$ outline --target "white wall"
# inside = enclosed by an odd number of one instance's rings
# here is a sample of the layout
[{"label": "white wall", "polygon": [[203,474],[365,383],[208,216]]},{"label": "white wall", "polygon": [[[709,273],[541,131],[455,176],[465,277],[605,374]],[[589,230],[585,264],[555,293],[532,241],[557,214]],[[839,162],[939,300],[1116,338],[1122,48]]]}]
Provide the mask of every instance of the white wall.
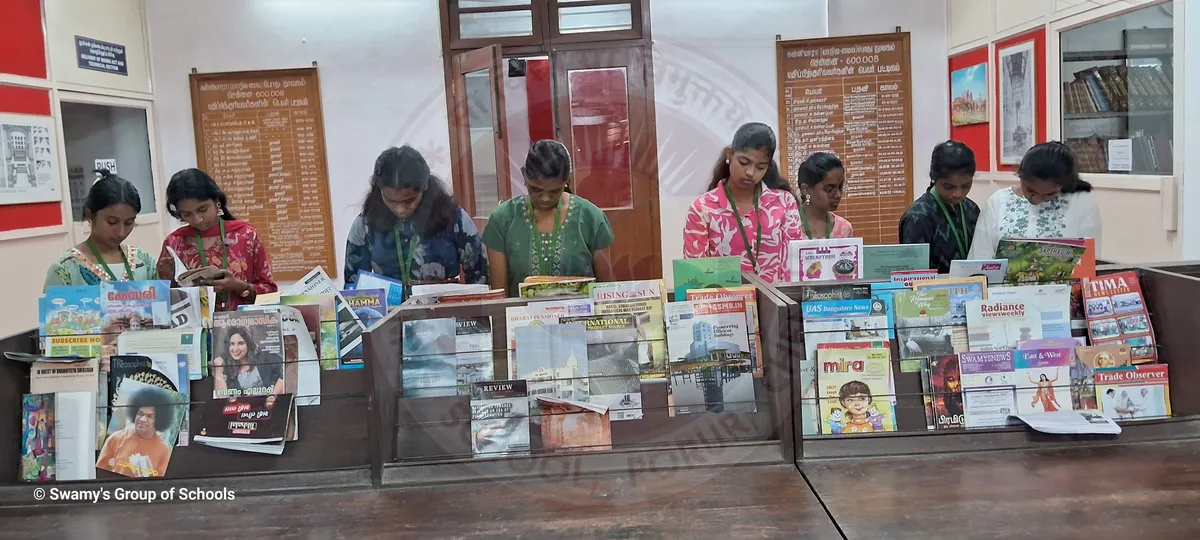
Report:
[{"label": "white wall", "polygon": [[411,144],[422,152],[434,172],[449,183],[450,155],[437,1],[429,0],[359,0],[333,3],[321,0],[209,0],[189,2],[174,0],[146,0],[156,96],[155,108],[164,170],[168,176],[180,169],[196,166],[196,159],[188,74],[192,68],[207,72],[306,67],[318,62],[322,96],[332,212],[339,278],[344,259],[344,239],[363,199],[377,154],[389,146]]},{"label": "white wall", "polygon": [[[652,20],[655,114],[657,127],[663,275],[670,282],[673,259],[682,258],[682,232],[688,205],[705,191],[720,150],[729,143],[735,130],[743,123],[759,120],[778,129],[775,35],[788,39],[826,37],[828,17],[825,0],[759,0],[737,4],[726,0],[654,0],[650,3]],[[944,59],[944,46],[937,55]]]},{"label": "white wall", "polygon": [[[1177,92],[1174,103],[1176,123],[1183,121],[1182,128],[1176,131],[1182,133],[1182,139],[1176,143],[1178,148],[1183,148],[1183,156],[1200,156],[1200,68],[1188,66],[1186,62],[1176,62],[1176,81],[1183,81],[1181,92]],[[1180,259],[1185,260],[1200,260],[1200,167],[1193,166],[1184,168],[1181,176],[1180,189],[1182,202],[1180,220]],[[1187,37],[1200,36],[1200,7],[1192,3],[1189,9],[1186,2],[1177,2],[1175,7],[1177,32],[1180,27]],[[1200,39],[1184,39],[1183,58],[1200,58]]]},{"label": "white wall", "polygon": [[946,19],[947,0],[905,0],[901,2],[882,2],[878,0],[829,0],[829,23],[831,36],[894,32],[897,26],[910,34],[912,80],[913,158],[913,198],[922,195],[929,182],[929,161],[933,147],[949,138],[949,90],[947,50],[948,46]]}]

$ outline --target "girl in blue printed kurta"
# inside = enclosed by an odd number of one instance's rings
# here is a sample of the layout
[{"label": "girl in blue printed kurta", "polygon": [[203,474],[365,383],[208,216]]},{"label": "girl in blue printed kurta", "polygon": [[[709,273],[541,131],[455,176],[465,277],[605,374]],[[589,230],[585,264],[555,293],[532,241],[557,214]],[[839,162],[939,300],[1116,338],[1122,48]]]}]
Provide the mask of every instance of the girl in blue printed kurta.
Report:
[{"label": "girl in blue printed kurta", "polygon": [[90,223],[90,234],[86,240],[55,259],[48,269],[44,286],[85,286],[97,285],[103,281],[137,281],[154,279],[155,263],[150,253],[124,243],[134,228],[136,219],[142,208],[140,196],[133,184],[104,170],[100,171],[101,177],[90,187],[84,206],[84,218]]},{"label": "girl in blue printed kurta", "polygon": [[486,284],[489,276],[486,256],[474,223],[448,192],[439,179],[431,175],[428,165],[418,151],[406,145],[400,148],[388,148],[378,157],[371,180],[371,188],[360,214],[353,223],[347,241],[345,271],[345,280],[348,287],[357,281],[357,272],[368,271],[402,281],[408,295],[412,285],[453,282]]}]

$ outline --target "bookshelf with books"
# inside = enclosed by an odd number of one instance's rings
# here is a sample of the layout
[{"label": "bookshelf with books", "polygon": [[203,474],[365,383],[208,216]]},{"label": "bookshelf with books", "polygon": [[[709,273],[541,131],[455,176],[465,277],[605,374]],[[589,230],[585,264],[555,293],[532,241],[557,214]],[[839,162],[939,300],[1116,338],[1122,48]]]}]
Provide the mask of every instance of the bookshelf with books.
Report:
[{"label": "bookshelf with books", "polygon": [[[403,306],[363,334],[366,366],[374,387],[372,453],[379,485],[409,485],[537,476],[563,470],[584,474],[759,463],[788,463],[793,455],[787,305],[754,276],[743,275],[743,284],[717,299],[698,300],[702,304],[728,302],[730,309],[717,316],[698,308],[687,317],[726,317],[738,321],[744,347],[757,337],[760,344],[734,358],[721,351],[719,361],[689,364],[691,353],[712,359],[708,349],[697,349],[693,337],[705,335],[721,340],[722,325],[704,326],[715,334],[685,330],[692,349],[664,346],[673,343],[670,323],[661,334],[652,329],[664,324],[664,309],[678,302],[659,280],[597,285],[588,297],[512,298],[450,304]],[[465,353],[444,331],[462,320],[488,321],[491,332],[488,349]],[[745,304],[750,297],[757,305],[758,336],[751,335]],[[561,414],[577,415],[574,440],[561,440],[572,430],[563,427]],[[464,380],[464,363],[471,364],[472,380]],[[648,311],[641,307],[657,298],[658,307]],[[617,361],[623,351],[629,351],[628,361]],[[623,371],[617,364],[632,366],[633,372]],[[482,355],[487,368],[477,366]]]},{"label": "bookshelf with books", "polygon": [[1174,172],[1175,59],[1173,17],[1168,10],[1173,1],[1130,11],[1063,30],[1059,35],[1059,49],[1061,138],[1079,157],[1082,173],[1157,175],[1169,176]]},{"label": "bookshelf with books", "polygon": [[[978,328],[969,323],[967,349],[914,362],[899,343],[887,343],[882,350],[888,353],[892,385],[878,390],[873,382],[865,393],[880,419],[894,413],[894,429],[882,421],[867,433],[827,430],[831,411],[812,406],[827,397],[820,387],[821,375],[819,365],[812,385],[817,391],[810,395],[802,378],[794,412],[797,462],[809,459],[968,452],[978,450],[1027,449],[1174,440],[1200,436],[1200,398],[1184,390],[1193,384],[1200,384],[1200,363],[1192,361],[1193,351],[1200,346],[1200,338],[1188,325],[1200,288],[1200,262],[1189,265],[1163,265],[1159,267],[1108,264],[1097,267],[1094,285],[1100,298],[1120,278],[1136,285],[1116,292],[1120,307],[1113,321],[1126,320],[1120,329],[1151,337],[1124,340],[1131,343],[1150,342],[1157,358],[1138,360],[1124,370],[1168,369],[1170,386],[1180,390],[1168,393],[1165,415],[1160,408],[1138,406],[1137,411],[1159,411],[1151,416],[1114,416],[1124,431],[1118,436],[1082,435],[1067,437],[1041,434],[1018,424],[1012,416],[996,425],[980,415],[971,416],[972,404],[946,408],[948,391],[929,376],[943,377],[948,359],[955,372],[952,386],[960,396],[976,392],[976,398],[988,397],[972,377],[983,380],[978,361],[993,361],[988,352],[976,352]],[[795,304],[791,312],[793,372],[804,378],[805,351],[811,341],[831,341],[820,334],[827,329],[811,323],[806,334],[804,314],[815,310],[805,304],[822,284],[779,283],[770,288]],[[1019,358],[996,373],[1007,373],[1012,414],[1041,408],[1041,400],[1031,403],[1037,379],[1024,373]],[[1075,406],[1078,388],[1067,380],[1076,375],[1075,369],[1049,367],[1043,384],[1059,390],[1055,403],[1064,410],[1097,408]],[[819,345],[818,362],[826,361],[830,345],[842,350],[837,356],[844,368],[858,361],[869,369],[871,356],[852,349],[868,347],[877,338],[860,335],[855,339],[835,340],[851,342]],[[1025,333],[1009,328],[1009,336],[1022,345],[1047,349],[1043,353],[1056,354],[1049,349],[1064,346],[1063,340],[1037,340],[1024,324]],[[1091,338],[1086,319],[1074,322],[1066,346],[1091,342]],[[916,327],[921,347],[926,345],[941,323],[933,320]],[[858,319],[855,332],[876,331],[886,340],[886,332],[865,317]],[[1008,293],[978,304],[975,309],[1011,304],[1013,299]],[[905,340],[903,314],[897,310],[895,328],[898,338]],[[837,285],[871,290],[872,280],[863,280]],[[1103,329],[1104,311],[1094,307],[1090,314],[1100,319],[1092,330]],[[982,335],[1003,336],[1004,328],[984,330]],[[1038,299],[1027,299],[1030,307],[1044,307]],[[1137,292],[1140,303],[1121,296]],[[1043,330],[1053,328],[1048,317],[1042,319]],[[1101,395],[1099,409],[1112,406]],[[844,418],[834,417],[840,427],[849,426]],[[1102,365],[1090,367],[1088,373],[1098,374]],[[1055,288],[1034,284],[1039,291]],[[936,359],[934,370],[929,370],[930,359]],[[1023,384],[1016,375],[1031,378]],[[1012,355],[1014,350],[996,352]],[[1095,347],[1085,349],[1095,355]]]}]

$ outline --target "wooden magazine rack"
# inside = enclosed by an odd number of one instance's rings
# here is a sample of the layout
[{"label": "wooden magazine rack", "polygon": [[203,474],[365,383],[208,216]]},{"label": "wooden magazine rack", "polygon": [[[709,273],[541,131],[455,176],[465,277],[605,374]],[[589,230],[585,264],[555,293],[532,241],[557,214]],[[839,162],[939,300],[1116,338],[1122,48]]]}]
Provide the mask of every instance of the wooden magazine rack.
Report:
[{"label": "wooden magazine rack", "polygon": [[468,396],[411,398],[401,392],[403,344],[401,340],[403,321],[452,317],[490,317],[492,325],[494,379],[507,380],[508,368],[505,308],[525,305],[529,300],[519,298],[471,303],[406,307],[394,311],[366,332],[364,354],[375,394],[371,448],[376,485],[412,485],[535,477],[547,474],[576,476],[616,472],[658,471],[678,468],[789,462],[793,453],[787,306],[755,276],[744,276],[745,282],[757,288],[764,377],[754,379],[756,410],[754,414],[706,413],[668,416],[666,383],[642,381],[644,419],[612,422],[612,449],[603,451],[539,451],[540,433],[531,429],[532,450],[528,456],[473,457],[470,442],[470,402]]},{"label": "wooden magazine rack", "polygon": [[[0,505],[32,503],[31,490],[33,486],[94,487],[137,489],[166,489],[173,487],[216,489],[227,488],[241,494],[297,489],[370,487],[368,425],[371,386],[366,369],[321,372],[321,404],[297,408],[299,440],[286,443],[282,456],[233,451],[205,446],[192,441],[187,447],[174,446],[166,475],[161,478],[133,479],[98,469],[96,480],[32,484],[20,480],[22,398],[29,390],[30,364],[0,358],[0,433],[10,434],[0,438]],[[212,376],[192,382],[191,423],[194,432],[201,423],[205,401],[202,397],[212,395]],[[0,341],[0,351],[36,353],[38,349],[37,331],[30,331]]]},{"label": "wooden magazine rack", "polygon": [[[895,380],[897,432],[866,435],[802,435],[804,418],[797,390],[792,414],[797,464],[810,459],[950,453],[985,450],[1010,450],[1176,440],[1200,437],[1200,395],[1185,390],[1200,383],[1200,360],[1195,359],[1195,351],[1200,350],[1200,334],[1194,327],[1195,298],[1200,298],[1200,279],[1186,272],[1200,276],[1200,262],[1156,268],[1130,265],[1105,265],[1097,268],[1100,275],[1128,271],[1138,274],[1158,346],[1159,362],[1170,365],[1171,397],[1173,417],[1123,423],[1120,436],[1054,436],[1041,434],[1022,426],[998,428],[936,431],[927,429],[920,373],[902,373],[893,354],[892,368]],[[799,303],[805,284],[789,283],[772,287],[788,305],[791,329],[792,370],[799,386],[799,363],[804,354],[804,333]]]}]

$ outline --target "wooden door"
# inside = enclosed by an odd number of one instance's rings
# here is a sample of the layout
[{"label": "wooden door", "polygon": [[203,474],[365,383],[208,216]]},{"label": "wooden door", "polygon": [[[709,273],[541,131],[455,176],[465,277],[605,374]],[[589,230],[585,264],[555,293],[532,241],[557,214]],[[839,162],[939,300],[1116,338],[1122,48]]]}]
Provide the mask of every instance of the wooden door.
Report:
[{"label": "wooden door", "polygon": [[634,46],[553,52],[550,63],[554,74],[558,136],[571,151],[574,172],[572,190],[604,210],[615,232],[615,241],[610,249],[617,280],[650,279],[662,277],[658,195],[657,139],[655,135],[653,97],[648,74],[649,47]]},{"label": "wooden door", "polygon": [[454,181],[455,195],[461,205],[474,219],[481,233],[488,216],[502,202],[511,198],[511,192],[507,151],[507,132],[503,86],[502,53],[500,46],[494,45],[454,56],[451,88],[453,107],[451,118],[451,131],[454,137]]}]

